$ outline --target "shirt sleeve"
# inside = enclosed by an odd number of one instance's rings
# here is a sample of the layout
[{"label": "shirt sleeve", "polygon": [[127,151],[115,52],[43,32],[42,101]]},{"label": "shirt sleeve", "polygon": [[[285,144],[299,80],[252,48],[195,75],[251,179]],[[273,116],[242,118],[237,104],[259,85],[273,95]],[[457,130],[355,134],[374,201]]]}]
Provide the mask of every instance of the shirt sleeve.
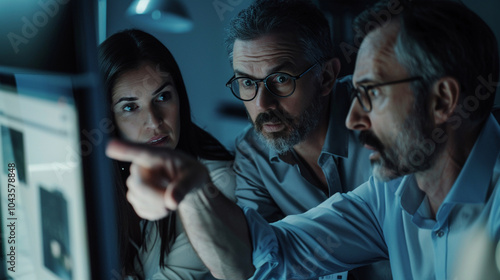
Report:
[{"label": "shirt sleeve", "polygon": [[[244,212],[247,218],[253,245],[253,261],[256,271],[252,279],[306,279],[318,277],[348,270],[380,260],[388,258],[387,249],[380,224],[383,219],[383,208],[378,206],[382,204],[384,196],[375,194],[371,182],[367,182],[354,191],[346,194],[336,194],[320,205],[303,214],[297,215],[290,215],[278,222],[269,225],[252,209],[244,208]],[[363,198],[370,198],[369,202]]]},{"label": "shirt sleeve", "polygon": [[265,185],[259,168],[266,168],[258,165],[258,157],[267,156],[261,152],[263,151],[256,150],[256,146],[249,143],[245,138],[237,142],[235,153],[234,171],[236,176],[236,196],[237,202],[240,207],[248,207],[255,210],[269,222],[277,221],[281,219],[285,216],[275,202]]}]

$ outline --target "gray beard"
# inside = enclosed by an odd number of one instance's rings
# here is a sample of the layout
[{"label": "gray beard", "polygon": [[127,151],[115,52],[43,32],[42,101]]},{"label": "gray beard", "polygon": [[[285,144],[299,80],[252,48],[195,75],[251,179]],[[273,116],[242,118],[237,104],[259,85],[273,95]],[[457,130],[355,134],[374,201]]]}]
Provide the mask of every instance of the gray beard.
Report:
[{"label": "gray beard", "polygon": [[431,151],[426,145],[430,140],[432,128],[427,126],[431,121],[425,113],[414,113],[422,111],[414,110],[405,120],[403,125],[391,146],[381,153],[381,160],[373,164],[373,175],[378,179],[382,181],[387,181],[409,174],[425,171],[432,167],[443,149],[443,145],[435,143]]},{"label": "gray beard", "polygon": [[318,127],[322,111],[325,106],[321,95],[318,94],[312,101],[309,107],[307,107],[303,114],[291,123],[291,122],[287,124],[290,126],[288,131],[284,132],[273,133],[271,137],[267,137],[259,130],[255,124],[253,126],[260,140],[266,143],[269,148],[275,151],[279,154],[285,154],[294,148],[293,147],[306,139],[310,135],[312,131]]}]

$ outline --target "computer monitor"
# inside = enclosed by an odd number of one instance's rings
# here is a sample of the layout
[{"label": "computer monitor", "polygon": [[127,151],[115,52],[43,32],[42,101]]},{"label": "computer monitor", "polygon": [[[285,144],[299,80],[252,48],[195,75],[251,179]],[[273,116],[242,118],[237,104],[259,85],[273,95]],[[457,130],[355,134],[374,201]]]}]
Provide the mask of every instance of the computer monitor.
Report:
[{"label": "computer monitor", "polygon": [[[42,75],[20,75],[16,78],[17,88],[0,87],[0,157],[0,181],[4,183],[0,191],[1,222],[3,231],[2,242],[7,274],[14,279],[45,279],[49,280],[68,279],[90,279],[90,257],[88,243],[86,216],[86,203],[85,196],[77,109],[72,94],[72,86],[70,78]],[[42,78],[44,82],[36,82]]]},{"label": "computer monitor", "polygon": [[100,279],[113,280],[121,279],[121,273],[118,269],[118,258],[115,198],[112,164],[104,152],[108,134],[113,128],[97,69],[96,33],[93,3],[85,0],[21,0],[17,1],[1,1],[0,8],[8,2],[10,6],[0,10],[3,19],[9,18],[9,26],[2,25],[0,34],[11,34],[0,38],[0,50],[9,50],[11,54],[0,53],[0,230],[1,236],[0,279]]}]

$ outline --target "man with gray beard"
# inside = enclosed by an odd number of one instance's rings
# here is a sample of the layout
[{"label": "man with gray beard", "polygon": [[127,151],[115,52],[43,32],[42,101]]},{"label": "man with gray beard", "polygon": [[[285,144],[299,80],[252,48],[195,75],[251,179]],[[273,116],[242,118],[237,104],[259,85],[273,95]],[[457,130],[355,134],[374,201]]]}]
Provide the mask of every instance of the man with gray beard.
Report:
[{"label": "man with gray beard", "polygon": [[[243,101],[252,124],[237,138],[234,168],[237,177],[236,196],[240,206],[253,208],[269,222],[277,221],[289,215],[302,213],[318,205],[337,192],[349,192],[368,179],[372,172],[368,158],[369,151],[360,146],[357,134],[347,129],[344,124],[350,102],[349,97],[352,87],[351,76],[336,80],[340,69],[340,61],[335,57],[328,23],[318,8],[308,1],[274,1],[257,1],[233,18],[227,30],[226,47],[235,74],[226,84],[236,98]],[[351,272],[350,279],[391,279],[388,265],[380,264],[377,269],[374,265]],[[346,279],[346,273],[330,277],[334,279]]]},{"label": "man with gray beard", "polygon": [[291,214],[303,213],[337,192],[345,192],[367,180],[372,172],[366,154],[360,155],[363,150],[356,135],[348,130],[344,124],[349,104],[349,94],[352,88],[350,76],[335,81],[340,69],[340,63],[334,56],[327,21],[316,7],[307,1],[257,1],[233,19],[227,31],[226,45],[235,75],[226,83],[233,94],[244,103],[252,126],[246,129],[236,142],[235,170],[238,176],[237,198],[240,204],[254,208],[267,220],[272,222]]}]

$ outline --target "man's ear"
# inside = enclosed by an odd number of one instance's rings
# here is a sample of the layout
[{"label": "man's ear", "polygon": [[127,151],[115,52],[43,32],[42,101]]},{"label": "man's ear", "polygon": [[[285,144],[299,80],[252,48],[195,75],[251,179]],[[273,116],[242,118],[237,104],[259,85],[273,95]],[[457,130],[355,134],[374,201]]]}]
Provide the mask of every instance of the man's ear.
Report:
[{"label": "man's ear", "polygon": [[460,96],[460,84],[455,78],[451,77],[443,77],[434,83],[432,90],[431,101],[430,108],[433,114],[435,123],[436,125],[444,123],[451,117],[455,110],[459,100]]},{"label": "man's ear", "polygon": [[324,63],[320,79],[321,83],[321,92],[322,96],[329,95],[332,90],[336,80],[341,67],[340,62],[337,58],[333,58]]}]

